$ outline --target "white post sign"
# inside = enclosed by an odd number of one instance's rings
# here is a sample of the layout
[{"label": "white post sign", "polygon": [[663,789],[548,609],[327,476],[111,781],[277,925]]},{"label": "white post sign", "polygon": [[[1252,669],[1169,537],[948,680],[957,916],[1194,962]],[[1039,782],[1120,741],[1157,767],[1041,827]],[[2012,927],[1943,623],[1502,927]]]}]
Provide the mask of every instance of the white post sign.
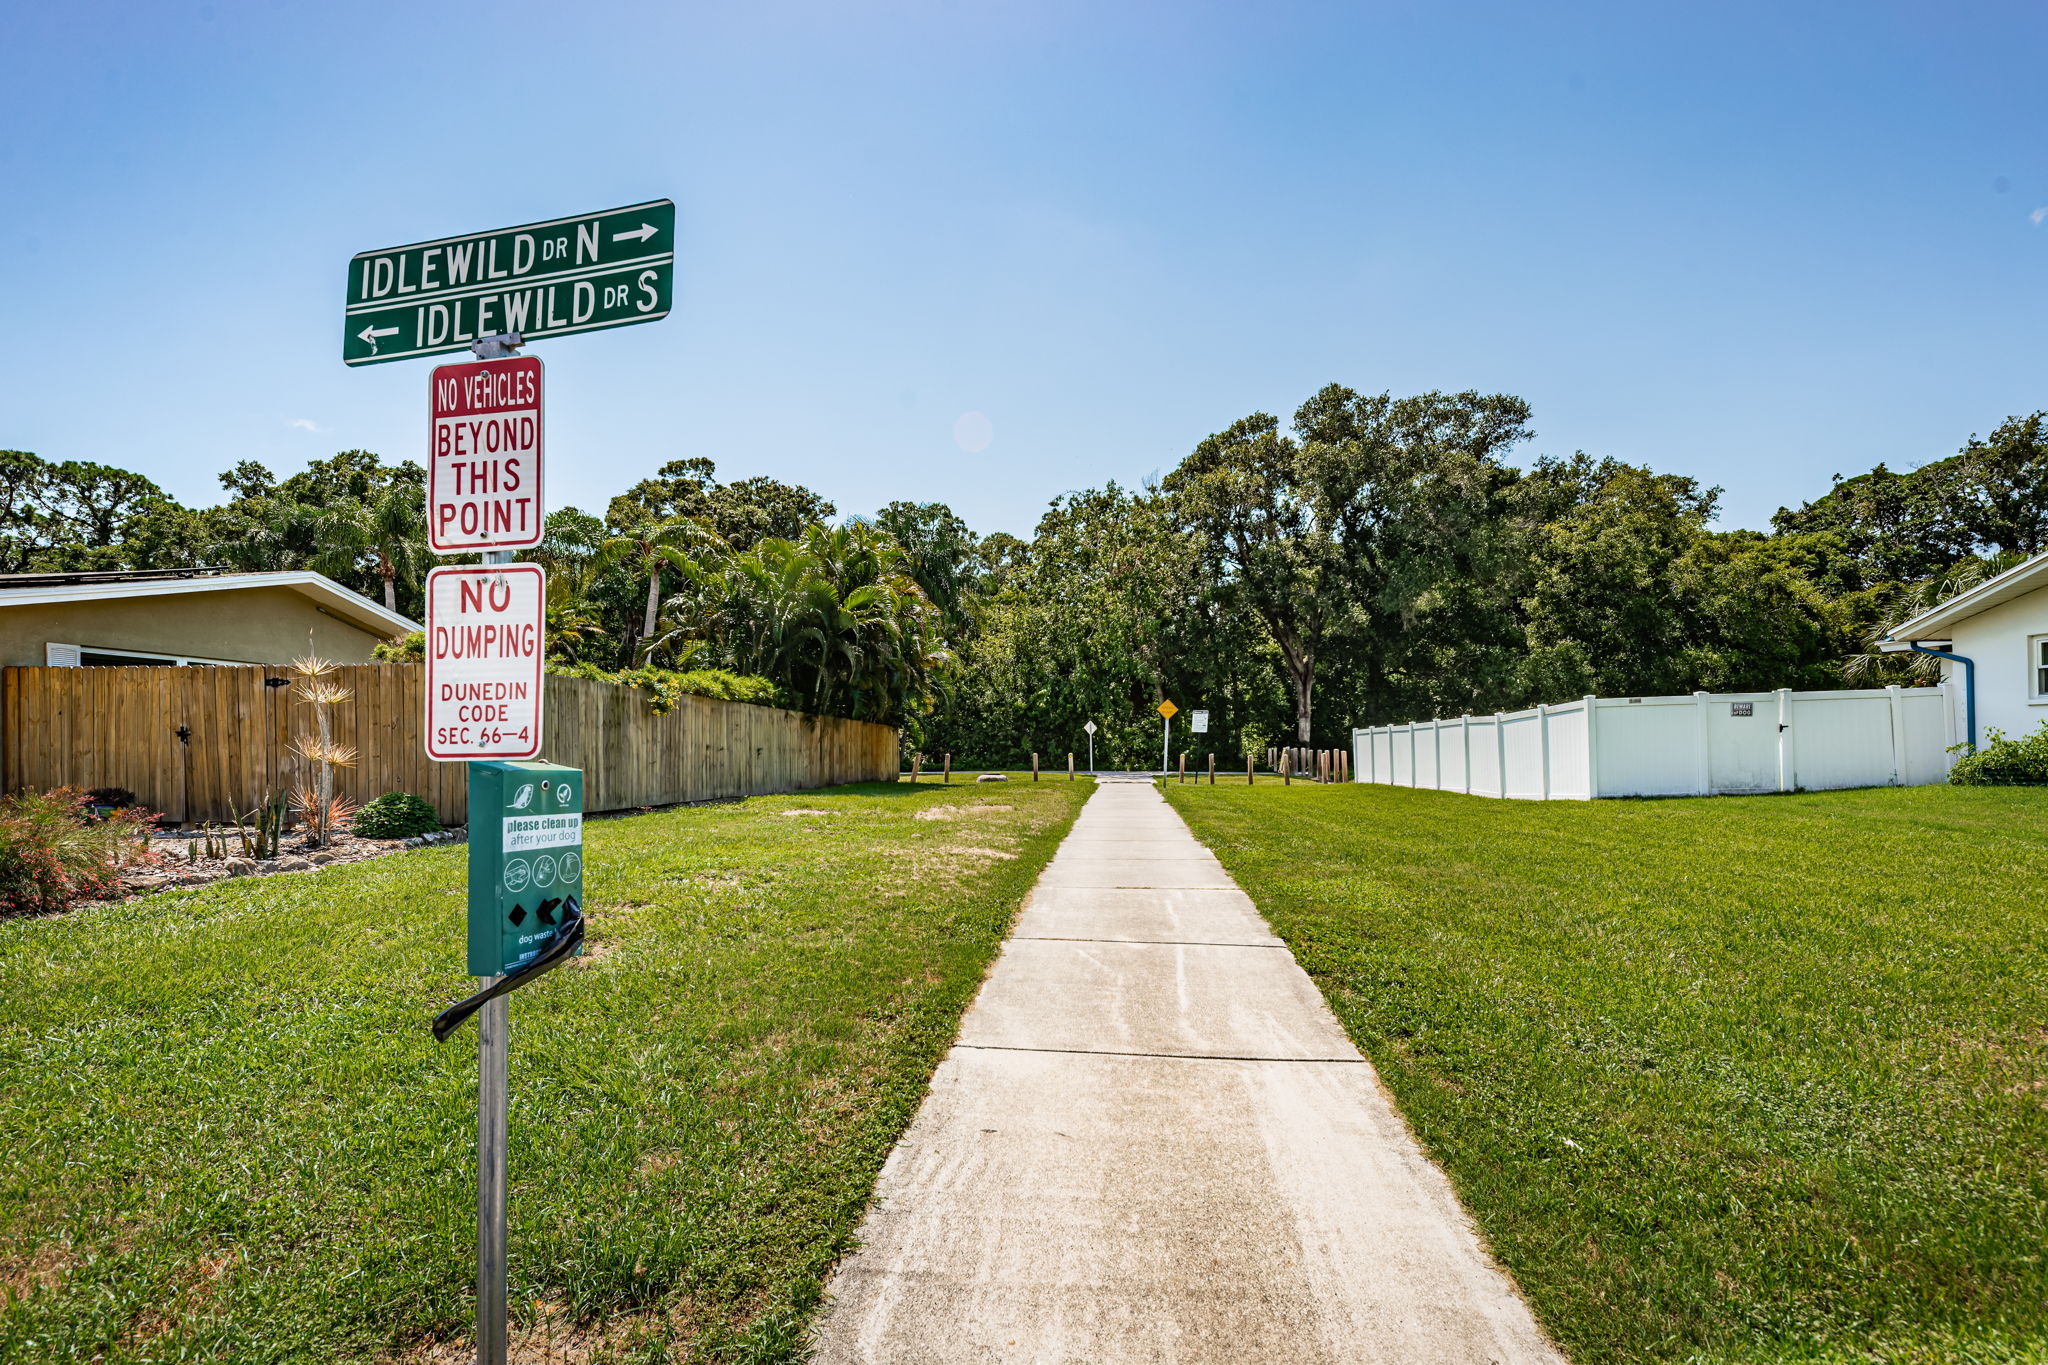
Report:
[{"label": "white post sign", "polygon": [[1192,733],[1203,734],[1208,732],[1209,713],[1207,710],[1192,710],[1190,714]]},{"label": "white post sign", "polygon": [[427,587],[426,682],[426,752],[436,761],[535,759],[541,748],[543,688],[545,585],[543,569],[531,564],[441,566],[429,574]]},{"label": "white post sign", "polygon": [[430,435],[427,500],[430,548],[441,555],[534,547],[542,540],[542,362],[536,357],[516,356],[436,367],[430,382]]}]

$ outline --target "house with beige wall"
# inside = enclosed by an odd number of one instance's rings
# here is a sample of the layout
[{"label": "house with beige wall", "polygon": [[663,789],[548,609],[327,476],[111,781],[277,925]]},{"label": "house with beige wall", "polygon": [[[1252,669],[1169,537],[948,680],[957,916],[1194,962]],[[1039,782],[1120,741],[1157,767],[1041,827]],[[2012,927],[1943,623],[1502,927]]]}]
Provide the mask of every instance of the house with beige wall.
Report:
[{"label": "house with beige wall", "polygon": [[311,650],[334,663],[367,663],[376,644],[421,629],[416,623],[310,570],[234,574],[208,570],[140,571],[0,575],[0,666],[153,666],[243,664],[283,665]]}]

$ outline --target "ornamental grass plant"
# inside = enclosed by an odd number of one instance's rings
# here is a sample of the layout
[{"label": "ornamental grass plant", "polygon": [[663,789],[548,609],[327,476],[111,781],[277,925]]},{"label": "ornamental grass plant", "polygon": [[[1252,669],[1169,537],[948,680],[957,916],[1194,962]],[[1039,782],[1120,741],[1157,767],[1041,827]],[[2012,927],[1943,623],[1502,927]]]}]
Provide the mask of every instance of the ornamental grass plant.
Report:
[{"label": "ornamental grass plant", "polygon": [[123,869],[155,860],[145,841],[154,817],[145,811],[129,808],[95,813],[85,794],[66,787],[42,793],[25,792],[0,798],[0,916],[42,914],[65,910],[76,902],[107,897],[117,889]]}]

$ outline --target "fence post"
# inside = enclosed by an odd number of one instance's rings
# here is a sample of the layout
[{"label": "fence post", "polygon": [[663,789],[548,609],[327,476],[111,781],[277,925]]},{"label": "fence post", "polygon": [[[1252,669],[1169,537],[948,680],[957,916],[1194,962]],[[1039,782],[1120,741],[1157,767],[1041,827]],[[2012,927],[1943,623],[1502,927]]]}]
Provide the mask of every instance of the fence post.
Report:
[{"label": "fence post", "polygon": [[1697,690],[1693,694],[1695,701],[1696,729],[1696,758],[1698,795],[1704,796],[1713,795],[1711,764],[1711,754],[1709,724],[1709,693]]},{"label": "fence post", "polygon": [[1585,757],[1587,770],[1588,800],[1597,799],[1600,795],[1598,762],[1599,754],[1597,735],[1597,698],[1589,694],[1582,697],[1585,714]]},{"label": "fence post", "polygon": [[1957,701],[1957,690],[1952,676],[1940,682],[1939,687],[1943,695],[1944,741],[1942,761],[1946,767],[1952,767],[1955,760],[1948,750],[1958,742],[1956,713]]},{"label": "fence post", "polygon": [[1461,717],[1462,790],[1464,794],[1471,794],[1472,786],[1472,774],[1470,728],[1470,716],[1468,712]]},{"label": "fence post", "polygon": [[1785,792],[1793,790],[1796,784],[1796,774],[1793,762],[1792,709],[1792,691],[1788,688],[1781,688],[1776,691],[1778,706],[1778,744],[1777,748],[1778,770],[1778,791]]},{"label": "fence post", "polygon": [[1495,716],[1495,729],[1497,762],[1499,775],[1496,795],[1506,800],[1507,794],[1505,747],[1505,712],[1496,711]]},{"label": "fence post", "polygon": [[913,754],[913,760],[911,768],[911,779],[912,784],[916,784],[919,779],[919,774],[921,766],[921,753]]},{"label": "fence post", "polygon": [[1886,689],[1890,712],[1892,747],[1892,785],[1903,785],[1904,765],[1904,721],[1902,692],[1897,684],[1890,684]]},{"label": "fence post", "polygon": [[1537,720],[1539,743],[1539,791],[1541,800],[1548,801],[1551,795],[1550,752],[1550,713],[1548,703],[1539,703],[1537,707]]}]

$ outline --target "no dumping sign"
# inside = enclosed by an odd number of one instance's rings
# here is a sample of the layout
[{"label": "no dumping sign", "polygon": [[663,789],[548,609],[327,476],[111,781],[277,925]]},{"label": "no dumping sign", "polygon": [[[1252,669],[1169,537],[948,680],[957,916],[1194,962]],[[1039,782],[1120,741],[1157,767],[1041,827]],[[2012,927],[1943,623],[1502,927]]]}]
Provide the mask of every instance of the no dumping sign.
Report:
[{"label": "no dumping sign", "polygon": [[541,749],[543,686],[545,583],[542,568],[531,564],[441,566],[428,574],[426,654],[426,754],[436,761],[513,760],[535,758]]}]

